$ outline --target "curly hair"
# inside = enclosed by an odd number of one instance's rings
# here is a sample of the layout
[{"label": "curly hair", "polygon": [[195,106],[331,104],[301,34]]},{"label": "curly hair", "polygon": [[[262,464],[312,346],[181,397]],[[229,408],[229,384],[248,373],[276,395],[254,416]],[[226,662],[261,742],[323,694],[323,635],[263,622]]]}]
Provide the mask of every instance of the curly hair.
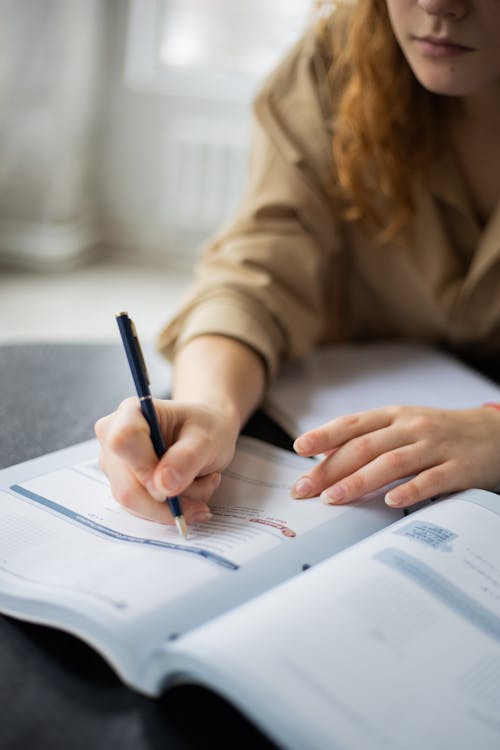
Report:
[{"label": "curly hair", "polygon": [[331,0],[327,2],[316,2],[319,15],[318,27],[319,39],[329,58],[328,82],[337,101],[332,145],[334,170],[331,189],[337,201],[341,202],[344,217],[349,220],[357,220],[373,227],[380,242],[395,238],[407,224],[414,211],[412,183],[415,177],[422,174],[436,153],[439,131],[437,97],[423,88],[414,75],[402,53],[393,32],[384,0]]}]

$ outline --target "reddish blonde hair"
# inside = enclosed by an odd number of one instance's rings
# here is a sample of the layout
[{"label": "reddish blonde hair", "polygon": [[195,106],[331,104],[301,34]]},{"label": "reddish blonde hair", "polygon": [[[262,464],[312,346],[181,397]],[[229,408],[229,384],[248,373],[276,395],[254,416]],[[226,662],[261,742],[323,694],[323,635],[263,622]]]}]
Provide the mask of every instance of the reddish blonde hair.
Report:
[{"label": "reddish blonde hair", "polygon": [[415,176],[421,175],[435,154],[438,137],[438,126],[435,96],[424,89],[415,77],[401,51],[391,27],[385,0],[335,0],[329,3],[319,2],[320,19],[318,25],[320,42],[331,61],[328,74],[329,83],[336,100],[335,124],[332,144],[335,170],[332,190],[337,200],[341,200],[345,219],[361,221],[375,228],[380,242],[394,238],[407,224],[414,210],[412,181]]}]

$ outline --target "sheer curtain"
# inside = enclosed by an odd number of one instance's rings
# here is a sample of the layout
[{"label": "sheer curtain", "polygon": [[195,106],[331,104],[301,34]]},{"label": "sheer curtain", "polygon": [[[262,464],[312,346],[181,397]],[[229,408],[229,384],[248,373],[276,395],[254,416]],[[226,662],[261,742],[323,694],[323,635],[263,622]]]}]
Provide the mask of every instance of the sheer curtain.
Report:
[{"label": "sheer curtain", "polygon": [[1,107],[0,136],[0,264],[46,267],[57,267],[76,262],[94,246],[97,240],[94,201],[93,141],[96,123],[99,76],[101,7],[99,0],[23,0],[23,2],[0,2],[0,103]]}]

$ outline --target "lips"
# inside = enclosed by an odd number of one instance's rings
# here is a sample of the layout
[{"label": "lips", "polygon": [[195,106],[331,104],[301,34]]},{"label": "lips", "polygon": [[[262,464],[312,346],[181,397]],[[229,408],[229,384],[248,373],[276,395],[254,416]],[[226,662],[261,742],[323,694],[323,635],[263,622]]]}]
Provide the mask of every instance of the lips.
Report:
[{"label": "lips", "polygon": [[447,57],[467,54],[474,51],[473,48],[457,43],[446,37],[438,37],[428,36],[420,37],[414,36],[413,40],[423,54],[434,57]]}]

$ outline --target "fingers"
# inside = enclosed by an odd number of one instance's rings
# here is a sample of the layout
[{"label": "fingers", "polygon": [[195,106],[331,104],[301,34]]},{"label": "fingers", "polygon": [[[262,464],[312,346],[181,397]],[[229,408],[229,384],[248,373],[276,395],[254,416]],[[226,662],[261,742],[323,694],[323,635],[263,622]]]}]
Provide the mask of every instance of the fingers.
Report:
[{"label": "fingers", "polygon": [[213,494],[220,484],[221,480],[221,472],[211,472],[210,474],[203,476],[197,477],[191,484],[182,494],[182,498],[189,500],[190,504],[195,503],[201,505],[208,504]]},{"label": "fingers", "polygon": [[311,480],[320,488],[314,494],[320,494],[322,501],[328,504],[348,503],[393,482],[426,469],[433,463],[422,445],[411,445],[396,448],[375,458],[351,473],[343,473],[339,476],[334,474],[333,479],[326,469],[318,476],[324,476],[322,488],[317,476],[312,476]]},{"label": "fingers", "polygon": [[155,403],[169,449],[159,462],[153,447],[148,424],[144,418],[136,399],[130,398],[121,403],[116,412],[101,419],[95,424],[95,431],[101,445],[100,464],[108,477],[112,493],[119,503],[136,515],[162,523],[174,523],[165,499],[177,495],[183,500],[183,512],[188,524],[208,519],[211,515],[207,504],[221,480],[220,470],[230,461],[234,447],[230,437],[224,442],[225,431],[218,437],[221,431],[219,415],[201,408],[180,405],[169,401],[159,401]]},{"label": "fingers", "polygon": [[304,454],[324,453],[323,460],[297,481],[292,489],[292,494],[297,498],[319,496],[327,503],[347,503],[397,481],[405,480],[386,493],[386,503],[396,507],[405,507],[437,495],[476,486],[488,488],[497,486],[500,475],[495,444],[491,439],[493,434],[500,434],[500,419],[495,421],[480,408],[460,410],[443,410],[434,408],[401,406],[379,409],[334,420],[300,437],[296,443],[297,449]]},{"label": "fingers", "polygon": [[151,485],[148,484],[148,489],[160,496],[166,494],[172,495],[182,493],[190,486],[203,471],[209,462],[208,452],[210,447],[207,443],[205,433],[192,429],[180,434],[178,440],[170,446],[167,452],[158,464],[155,470]]},{"label": "fingers", "polygon": [[[404,472],[398,476],[405,476],[412,461],[412,454],[407,452],[401,452],[407,441],[406,435],[397,429],[384,428],[368,434],[357,437],[333,451],[328,453],[325,459],[311,469],[308,473],[297,481],[292,489],[292,495],[297,498],[311,497],[319,494],[328,487],[344,477],[348,477],[380,456],[385,454],[387,457],[384,465],[379,467],[379,473],[384,471],[399,472]],[[353,482],[361,482],[357,474]],[[337,489],[337,495],[340,500],[340,489]]]},{"label": "fingers", "polygon": [[456,474],[452,462],[447,463],[436,466],[422,472],[407,482],[399,485],[388,492],[385,497],[385,502],[392,507],[407,507],[419,502],[430,499],[434,496],[449,492],[457,491],[463,488],[460,483],[456,481]]},{"label": "fingers", "polygon": [[398,407],[388,407],[342,416],[331,421],[298,437],[294,444],[294,450],[301,455],[311,456],[330,452],[339,446],[355,438],[388,426],[393,422]]},{"label": "fingers", "polygon": [[190,484],[195,481],[206,463],[206,445],[202,434],[193,429],[191,434],[180,435],[159,462],[152,444],[149,427],[135,398],[130,398],[122,402],[115,413],[98,421],[95,427],[96,435],[105,447],[105,453],[107,458],[103,459],[104,468],[108,474],[109,456],[120,458],[141,485],[147,488],[149,494],[159,501],[163,501],[165,497],[183,493]]},{"label": "fingers", "polygon": [[[108,469],[113,497],[128,511],[140,517],[164,524],[173,525],[174,521],[165,497],[163,498],[164,502],[158,502],[126,467],[119,459],[111,458],[108,462]],[[220,477],[215,473],[200,478],[189,489],[188,501],[182,506],[187,525],[208,520],[211,516],[207,502],[220,481]]]},{"label": "fingers", "polygon": [[[96,435],[105,449],[105,455],[118,457],[143,486],[152,480],[153,474],[158,462],[151,440],[149,427],[142,413],[137,399],[131,398],[122,402],[115,413],[99,420],[95,426]],[[109,459],[102,457],[103,469],[108,473],[108,467]]]},{"label": "fingers", "polygon": [[[336,419],[300,437],[295,443],[302,453],[305,447],[312,454],[323,453],[325,458],[297,481],[292,489],[292,495],[298,499],[320,495],[323,502],[333,504],[348,503],[389,484],[416,474],[424,478],[417,483],[407,482],[400,495],[392,492],[388,493],[388,502],[396,503],[402,507],[420,501],[426,492],[428,497],[437,492],[428,488],[440,478],[441,467],[449,458],[449,441],[446,430],[438,429],[444,417],[441,411],[410,407],[385,407]],[[444,490],[449,491],[450,476]]]},{"label": "fingers", "polygon": [[353,473],[344,477],[339,481],[328,487],[321,494],[322,501],[328,504],[349,503],[384,486],[408,476],[428,469],[432,462],[418,446],[406,446],[380,456]]}]

